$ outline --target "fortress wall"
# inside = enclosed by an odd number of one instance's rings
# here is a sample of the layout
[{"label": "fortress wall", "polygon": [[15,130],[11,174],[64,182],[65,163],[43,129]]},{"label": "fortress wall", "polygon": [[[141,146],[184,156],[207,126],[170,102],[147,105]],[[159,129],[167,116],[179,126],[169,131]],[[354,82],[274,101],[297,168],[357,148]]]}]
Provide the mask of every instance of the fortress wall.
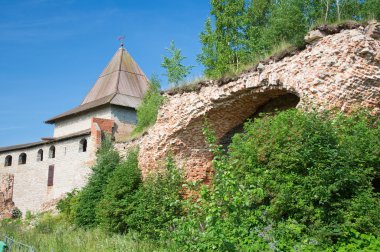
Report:
[{"label": "fortress wall", "polygon": [[[7,174],[14,174],[13,199],[16,207],[23,211],[30,210],[35,212],[41,209],[41,205],[49,201],[60,197],[64,194],[71,191],[75,188],[80,188],[86,183],[88,175],[91,170],[91,155],[94,151],[91,142],[90,135],[64,140],[54,143],[56,150],[56,154],[55,158],[48,158],[49,149],[51,145],[47,145],[37,146],[26,149],[0,153],[0,176]],[[47,186],[49,165],[54,165],[54,175],[53,186]],[[88,141],[88,148],[86,152],[79,152],[79,141],[84,138]],[[23,152],[27,154],[27,159],[26,164],[18,165],[18,157]],[[12,155],[13,159],[12,166],[8,167],[3,166],[7,155]],[[43,149],[44,153],[44,157],[43,161],[37,161],[37,153],[39,149]]]},{"label": "fortress wall", "polygon": [[202,132],[205,117],[212,125],[218,138],[222,140],[231,132],[253,115],[276,100],[282,100],[288,97],[296,97],[297,103],[285,104],[285,107],[295,107],[307,111],[315,110],[319,111],[332,110],[349,113],[359,108],[365,108],[375,115],[380,115],[380,43],[378,34],[380,34],[380,24],[374,23],[367,27],[359,27],[352,29],[343,29],[334,34],[324,34],[320,32],[319,37],[314,39],[304,50],[288,54],[279,59],[273,58],[262,62],[254,68],[236,77],[200,82],[192,88],[166,92],[165,102],[160,108],[156,123],[140,139],[129,142],[117,144],[117,148],[124,157],[131,146],[139,145],[139,165],[144,176],[151,172],[161,168],[166,156],[170,153],[178,166],[184,169],[189,180],[201,180],[208,182],[212,174],[212,155],[209,151]]},{"label": "fortress wall", "polygon": [[81,115],[66,119],[60,120],[55,123],[54,136],[55,137],[60,137],[91,128],[91,118],[95,117],[98,118],[108,119],[112,119],[111,111],[111,107],[103,107],[87,113]]},{"label": "fortress wall", "polygon": [[122,139],[124,137],[130,134],[133,130],[137,122],[137,118],[136,111],[135,109],[117,106],[112,106],[111,108],[112,118],[113,118],[115,122],[114,135],[116,140]]}]

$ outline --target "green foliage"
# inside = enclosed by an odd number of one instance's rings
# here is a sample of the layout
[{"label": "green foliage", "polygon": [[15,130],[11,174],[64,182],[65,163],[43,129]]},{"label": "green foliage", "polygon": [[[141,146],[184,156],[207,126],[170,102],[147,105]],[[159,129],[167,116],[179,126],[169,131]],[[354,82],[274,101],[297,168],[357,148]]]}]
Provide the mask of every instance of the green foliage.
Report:
[{"label": "green foliage", "polygon": [[[223,153],[210,129],[206,127],[205,134],[215,155],[214,164],[215,174],[212,186],[202,188],[199,199],[190,199],[188,214],[180,220],[173,239],[186,250],[206,251],[210,250],[227,251],[287,251],[291,250],[314,251],[330,248],[345,242],[352,245],[350,239],[353,231],[362,234],[371,234],[376,238],[380,233],[380,202],[378,194],[374,193],[372,183],[373,178],[380,173],[380,134],[379,123],[361,113],[353,117],[308,114],[294,110],[290,110],[271,117],[265,117],[246,124],[244,134],[235,135],[228,154]],[[364,236],[359,239],[363,243]]]},{"label": "green foliage", "polygon": [[182,82],[183,82],[186,77],[190,72],[193,67],[194,66],[185,66],[182,62],[182,61],[187,58],[181,55],[181,50],[175,47],[174,41],[171,41],[170,46],[169,48],[166,48],[166,50],[170,55],[170,57],[168,57],[164,56],[163,61],[160,65],[166,70],[166,74],[165,74],[168,78],[169,83],[175,86],[176,87]]},{"label": "green foliage", "polygon": [[333,248],[327,249],[327,251],[348,252],[355,252],[359,251],[364,252],[371,252],[378,251],[380,247],[380,237],[377,237],[373,235],[367,234],[362,234],[354,230],[351,230],[350,234],[350,238],[346,241],[344,242],[340,242],[335,246]]},{"label": "green foliage", "polygon": [[175,165],[173,160],[169,157],[167,161],[165,170],[155,173],[150,174],[144,181],[142,185],[134,196],[133,207],[132,205],[133,211],[125,218],[131,230],[138,232],[141,236],[152,239],[157,240],[170,231],[174,228],[173,221],[178,218],[183,214],[182,203],[183,198],[182,194],[183,178],[181,173]]},{"label": "green foliage", "polygon": [[113,148],[111,140],[107,137],[102,143],[102,145],[97,154],[97,161],[96,165],[92,169],[93,171],[86,186],[82,190],[79,195],[75,210],[75,223],[79,226],[88,227],[92,227],[97,224],[96,213],[96,207],[102,198],[104,193],[104,189],[107,184],[106,182],[119,163],[120,159],[118,152]]},{"label": "green foliage", "polygon": [[205,31],[201,33],[200,38],[202,45],[202,53],[197,57],[199,62],[205,66],[205,74],[210,77],[215,77],[220,76],[232,70],[236,70],[244,62],[242,58],[246,55],[243,45],[245,34],[244,35],[245,15],[245,0],[211,0],[211,15],[213,16],[214,26],[211,25],[211,19],[206,20]]},{"label": "green foliage", "polygon": [[[99,153],[98,161],[88,186],[78,194],[74,192],[59,203],[58,207],[63,215],[57,217],[43,216],[35,226],[34,232],[47,235],[61,230],[63,236],[70,232],[83,236],[81,229],[62,228],[72,215],[77,225],[91,216],[93,222],[82,225],[86,227],[100,226],[108,231],[117,232],[145,239],[163,242],[173,250],[186,251],[378,251],[380,247],[380,198],[373,182],[380,174],[380,136],[379,119],[360,112],[350,116],[311,113],[289,110],[273,116],[265,115],[246,123],[244,133],[235,135],[227,153],[219,146],[211,125],[206,121],[204,134],[214,155],[213,166],[215,171],[212,185],[185,184],[182,173],[175,165],[171,155],[167,160],[165,169],[151,174],[142,182],[137,160],[138,151],[131,151],[122,163],[113,153],[112,145],[107,140]],[[97,196],[93,202],[82,195],[90,192]],[[89,229],[103,239],[108,239],[97,229]],[[63,241],[56,238],[55,242],[62,245]],[[99,183],[101,177],[103,187],[99,189]],[[184,191],[191,196],[183,198]],[[93,207],[94,211],[90,212],[88,207]]]},{"label": "green foliage", "polygon": [[271,11],[271,15],[268,20],[268,27],[263,35],[263,42],[264,48],[270,49],[274,47],[279,41],[284,41],[293,44],[298,45],[302,45],[304,41],[304,36],[308,30],[308,26],[305,14],[305,9],[307,4],[302,0],[289,0],[285,1],[281,1],[277,4],[272,6]]},{"label": "green foliage", "polygon": [[269,53],[280,43],[290,43],[299,46],[303,46],[303,39],[310,27],[317,23],[324,22],[332,22],[344,20],[354,20],[361,21],[373,18],[380,19],[380,0],[327,0],[315,1],[293,0],[280,0],[276,1],[264,0],[211,0],[211,17],[206,20],[204,30],[200,35],[200,40],[202,44],[202,52],[197,56],[197,60],[204,65],[206,76],[214,78],[222,77],[223,75],[240,72],[245,65],[249,65],[256,60]]},{"label": "green foliage", "polygon": [[361,15],[367,18],[368,19],[375,19],[380,20],[380,1],[376,0],[365,0],[363,6],[361,9]]},{"label": "green foliage", "polygon": [[208,18],[205,23],[205,27],[203,32],[201,32],[200,36],[200,40],[202,44],[202,53],[198,55],[197,56],[197,61],[207,67],[204,71],[205,75],[211,77],[221,75],[221,73],[217,66],[218,64],[217,60],[218,60],[216,49],[214,34],[213,30],[212,29],[212,22],[210,18]]},{"label": "green foliage", "polygon": [[128,153],[127,159],[117,166],[108,180],[106,188],[105,188],[103,197],[97,206],[97,217],[101,226],[107,230],[120,233],[127,233],[129,226],[126,220],[133,210],[132,206],[133,206],[134,195],[138,189],[142,182],[141,179],[141,172],[138,166],[138,150],[133,150]]},{"label": "green foliage", "polygon": [[142,102],[137,109],[137,123],[136,127],[133,132],[133,134],[138,134],[143,132],[147,128],[155,123],[157,118],[158,110],[163,102],[163,98],[160,94],[160,83],[157,76],[153,75],[149,83],[149,87],[143,98]]},{"label": "green foliage", "polygon": [[[67,223],[66,219],[59,215],[55,216],[48,214],[45,214],[34,217],[33,224],[28,223],[24,223],[19,220],[5,221],[7,220],[0,221],[0,236],[6,235],[13,238],[17,241],[34,247],[36,251],[73,252],[91,252],[95,251],[110,252],[119,252],[132,251],[130,252],[175,251],[170,247],[161,247],[159,244],[148,241],[137,240],[131,235],[110,234],[98,228],[90,229],[85,229],[77,228]],[[19,251],[14,246],[12,251]]]},{"label": "green foliage", "polygon": [[79,195],[79,191],[76,189],[73,190],[73,191],[66,194],[65,198],[62,199],[58,202],[56,207],[61,214],[66,218],[68,222],[73,223],[75,219],[75,215],[78,202]]},{"label": "green foliage", "polygon": [[11,214],[13,219],[20,219],[22,217],[22,213],[20,209],[16,207],[14,209],[13,207]]}]

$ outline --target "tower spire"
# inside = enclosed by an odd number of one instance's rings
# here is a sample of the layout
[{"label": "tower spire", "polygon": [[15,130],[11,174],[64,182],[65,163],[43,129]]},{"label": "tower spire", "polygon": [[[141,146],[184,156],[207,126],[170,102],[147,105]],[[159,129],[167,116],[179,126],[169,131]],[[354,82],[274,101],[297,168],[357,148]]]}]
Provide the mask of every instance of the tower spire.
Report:
[{"label": "tower spire", "polygon": [[124,48],[122,47],[124,47],[125,35],[121,36],[119,36],[118,39],[120,43],[120,47]]}]

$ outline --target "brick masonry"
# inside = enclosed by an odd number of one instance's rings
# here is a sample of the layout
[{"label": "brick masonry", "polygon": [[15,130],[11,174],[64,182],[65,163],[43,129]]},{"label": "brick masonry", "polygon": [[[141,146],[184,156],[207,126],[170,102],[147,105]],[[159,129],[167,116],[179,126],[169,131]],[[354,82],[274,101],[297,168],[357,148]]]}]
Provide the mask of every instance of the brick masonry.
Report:
[{"label": "brick masonry", "polygon": [[11,212],[14,207],[14,203],[12,199],[13,197],[13,193],[14,175],[5,173],[0,176],[0,219],[3,217],[9,217],[11,216]]},{"label": "brick masonry", "polygon": [[373,23],[368,27],[356,27],[352,29],[342,30],[335,34],[314,36],[304,50],[292,56],[288,56],[278,61],[269,61],[233,79],[221,81],[209,81],[198,84],[194,91],[172,92],[165,93],[166,103],[160,108],[156,124],[142,137],[131,142],[120,143],[115,146],[124,156],[130,147],[136,145],[140,146],[139,163],[144,175],[159,169],[164,159],[168,153],[172,153],[178,166],[185,169],[188,179],[193,180],[208,180],[210,176],[212,156],[209,152],[202,133],[203,122],[206,117],[213,125],[218,137],[222,138],[230,131],[242,123],[256,111],[271,100],[287,94],[292,94],[299,97],[297,108],[308,111],[313,110],[322,111],[328,109],[338,109],[346,113],[350,112],[359,107],[367,108],[374,114],[380,114],[380,42],[376,39],[379,29],[378,23]]}]

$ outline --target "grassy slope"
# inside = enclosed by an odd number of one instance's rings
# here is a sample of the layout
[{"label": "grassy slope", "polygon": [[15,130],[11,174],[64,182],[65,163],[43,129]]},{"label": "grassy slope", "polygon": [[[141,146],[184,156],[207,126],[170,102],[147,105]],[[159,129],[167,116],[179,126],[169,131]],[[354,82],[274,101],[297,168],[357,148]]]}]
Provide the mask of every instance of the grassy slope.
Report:
[{"label": "grassy slope", "polygon": [[[121,252],[130,251],[143,252],[147,251],[152,252],[169,251],[154,243],[147,241],[142,241],[135,237],[131,234],[125,235],[109,234],[99,229],[93,229],[87,230],[75,228],[67,224],[64,220],[59,217],[44,216],[41,221],[36,222],[36,220],[29,221],[22,223],[19,220],[15,221],[4,221],[0,222],[0,241],[6,235],[13,238],[18,242],[32,246],[39,252],[51,251],[58,252],[91,252],[95,251],[110,252]],[[173,249],[168,250],[173,251]]]}]

